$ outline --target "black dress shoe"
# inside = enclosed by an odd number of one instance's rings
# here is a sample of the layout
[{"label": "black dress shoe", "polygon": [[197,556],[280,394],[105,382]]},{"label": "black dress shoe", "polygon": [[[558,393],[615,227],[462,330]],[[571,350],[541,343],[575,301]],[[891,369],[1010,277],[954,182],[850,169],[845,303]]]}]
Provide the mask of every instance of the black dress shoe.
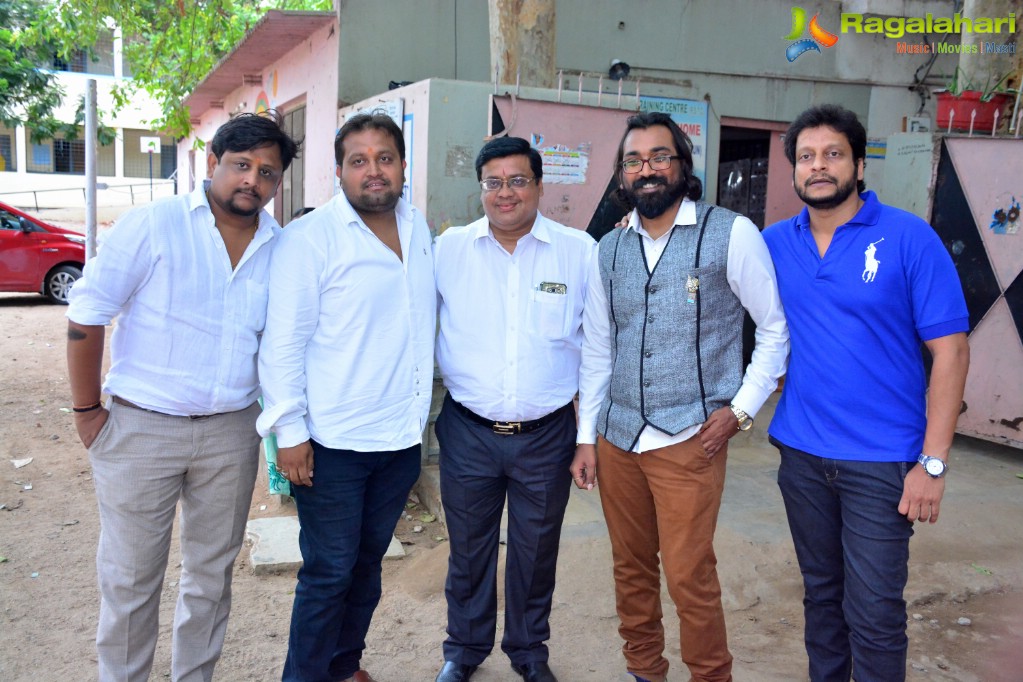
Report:
[{"label": "black dress shoe", "polygon": [[551,670],[547,662],[539,661],[535,661],[519,665],[512,662],[512,669],[523,678],[524,682],[557,682],[557,679]]},{"label": "black dress shoe", "polygon": [[467,682],[477,669],[477,666],[460,664],[452,661],[446,661],[437,676],[435,682]]}]

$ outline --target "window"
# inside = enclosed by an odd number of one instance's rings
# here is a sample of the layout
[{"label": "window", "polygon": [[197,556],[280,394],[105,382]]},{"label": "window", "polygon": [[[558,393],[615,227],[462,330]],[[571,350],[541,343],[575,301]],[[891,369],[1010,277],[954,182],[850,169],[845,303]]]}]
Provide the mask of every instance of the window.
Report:
[{"label": "window", "polygon": [[6,171],[11,172],[16,171],[16,160],[14,150],[13,135],[6,129],[0,127],[0,172]]}]

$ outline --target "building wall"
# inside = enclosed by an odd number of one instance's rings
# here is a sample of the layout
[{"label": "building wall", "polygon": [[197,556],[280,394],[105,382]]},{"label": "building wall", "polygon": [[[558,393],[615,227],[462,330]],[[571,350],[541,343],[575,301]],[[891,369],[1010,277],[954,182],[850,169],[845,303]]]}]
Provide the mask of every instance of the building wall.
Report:
[{"label": "building wall", "polygon": [[388,90],[389,82],[414,82],[430,78],[490,81],[490,69],[488,4],[487,0],[375,0],[346,0],[339,3],[340,37],[338,64],[338,99],[342,106],[358,102]]}]

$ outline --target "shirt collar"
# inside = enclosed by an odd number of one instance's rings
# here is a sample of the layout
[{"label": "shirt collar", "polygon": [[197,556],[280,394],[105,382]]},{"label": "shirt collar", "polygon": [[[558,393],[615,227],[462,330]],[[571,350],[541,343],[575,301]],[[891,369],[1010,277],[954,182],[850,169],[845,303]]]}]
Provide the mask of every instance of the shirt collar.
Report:
[{"label": "shirt collar", "polygon": [[[207,193],[211,183],[210,179],[206,177],[188,196],[188,207],[190,213],[200,208],[205,208],[209,213],[211,221],[210,225],[215,226],[215,220],[208,200]],[[281,229],[275,218],[264,208],[259,212],[259,226],[254,236],[268,239],[276,235],[277,231]]]},{"label": "shirt collar", "polygon": [[[539,241],[547,243],[551,243],[550,229],[547,224],[547,220],[538,210],[529,234]],[[484,217],[475,222],[473,226],[472,237],[474,240],[489,236],[491,232],[489,220],[484,214]]]},{"label": "shirt collar", "polygon": [[[348,225],[354,224],[368,228],[362,219],[350,203],[346,195],[341,191],[333,198],[335,209],[339,214],[343,224]],[[400,222],[412,222],[416,208],[400,196],[395,208],[395,214]]]},{"label": "shirt collar", "polygon": [[[695,202],[686,197],[681,203],[675,216],[673,225],[678,226],[688,226],[696,224],[696,206]],[[631,229],[644,236],[650,236],[642,227],[639,214],[634,208],[629,217],[629,222],[626,229]]]}]

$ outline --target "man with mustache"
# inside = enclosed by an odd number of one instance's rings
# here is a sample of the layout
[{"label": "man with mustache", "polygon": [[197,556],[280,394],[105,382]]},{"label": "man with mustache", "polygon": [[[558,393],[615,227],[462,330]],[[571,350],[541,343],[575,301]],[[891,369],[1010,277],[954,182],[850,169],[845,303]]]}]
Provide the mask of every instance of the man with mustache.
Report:
[{"label": "man with mustache", "polygon": [[[667,114],[653,112],[630,117],[617,154],[618,195],[633,209],[626,228],[612,231],[599,242],[598,270],[590,279],[585,311],[578,447],[571,471],[579,487],[592,487],[600,476],[601,500],[612,545],[617,607],[629,679],[641,682],[664,682],[667,672],[660,602],[660,563],[680,620],[682,657],[695,681],[724,682],[731,679],[732,658],[728,649],[713,540],[724,482],[728,438],[749,427],[784,371],[788,349],[788,335],[769,254],[756,226],[743,216],[699,200],[703,189],[693,172],[691,142]],[[742,332],[744,308],[757,324],[755,351],[744,377],[742,369]]]},{"label": "man with mustache", "polygon": [[430,231],[421,213],[402,198],[406,150],[401,130],[387,114],[353,115],[335,137],[336,172],[342,189],[330,202],[288,225],[274,254],[266,328],[259,353],[259,373],[266,407],[257,424],[261,434],[275,433],[279,447],[276,466],[291,483],[301,526],[299,540],[303,558],[294,600],[287,658],[281,679],[287,682],[373,682],[359,664],[373,613],[381,595],[381,562],[408,494],[420,471],[420,444],[431,401],[436,304]]},{"label": "man with mustache", "polygon": [[[867,132],[852,112],[831,104],[805,110],[785,133],[785,152],[793,167],[793,186],[806,206],[800,214],[763,231],[777,270],[779,288],[791,331],[792,347],[788,377],[769,432],[781,455],[778,479],[804,584],[805,641],[809,659],[809,677],[813,682],[855,679],[860,682],[904,680],[907,654],[905,587],[908,576],[909,541],[915,521],[937,522],[944,488],[944,477],[969,363],[967,308],[954,265],[942,242],[928,224],[912,214],[880,203],[863,181]],[[933,358],[928,387],[920,350],[924,344]]]},{"label": "man with mustache", "polygon": [[525,682],[557,682],[548,662],[549,624],[561,528],[571,487],[568,469],[575,452],[576,426],[573,398],[578,389],[584,301],[597,245],[585,232],[558,224],[537,210],[544,191],[542,157],[525,139],[501,136],[484,144],[475,162],[485,217],[469,225],[449,228],[436,240],[435,253],[440,325],[436,356],[448,393],[435,428],[441,448],[441,492],[450,538],[450,558],[445,589],[448,611],[445,663],[435,682],[466,682],[493,649],[496,629],[498,553],[502,512],[507,499],[508,523],[504,626],[501,647]]},{"label": "man with mustache", "polygon": [[[162,200],[128,211],[104,237],[97,257],[90,259],[70,294],[67,356],[76,429],[89,453],[101,521],[97,566],[101,597],[97,642],[100,681],[141,681],[149,678],[159,630],[158,612],[176,508],[180,502],[181,577],[172,638],[171,680],[186,682],[210,680],[223,645],[231,599],[232,567],[241,545],[258,466],[259,438],[254,427],[259,412],[256,355],[265,319],[271,250],[281,228],[264,208],[275,193],[299,146],[281,126],[282,118],[274,111],[241,115],[222,125],[213,137],[207,159],[208,178],[190,194]],[[111,339],[111,366],[101,390],[111,398],[102,404],[100,381],[105,328],[116,316],[118,322]]]}]

